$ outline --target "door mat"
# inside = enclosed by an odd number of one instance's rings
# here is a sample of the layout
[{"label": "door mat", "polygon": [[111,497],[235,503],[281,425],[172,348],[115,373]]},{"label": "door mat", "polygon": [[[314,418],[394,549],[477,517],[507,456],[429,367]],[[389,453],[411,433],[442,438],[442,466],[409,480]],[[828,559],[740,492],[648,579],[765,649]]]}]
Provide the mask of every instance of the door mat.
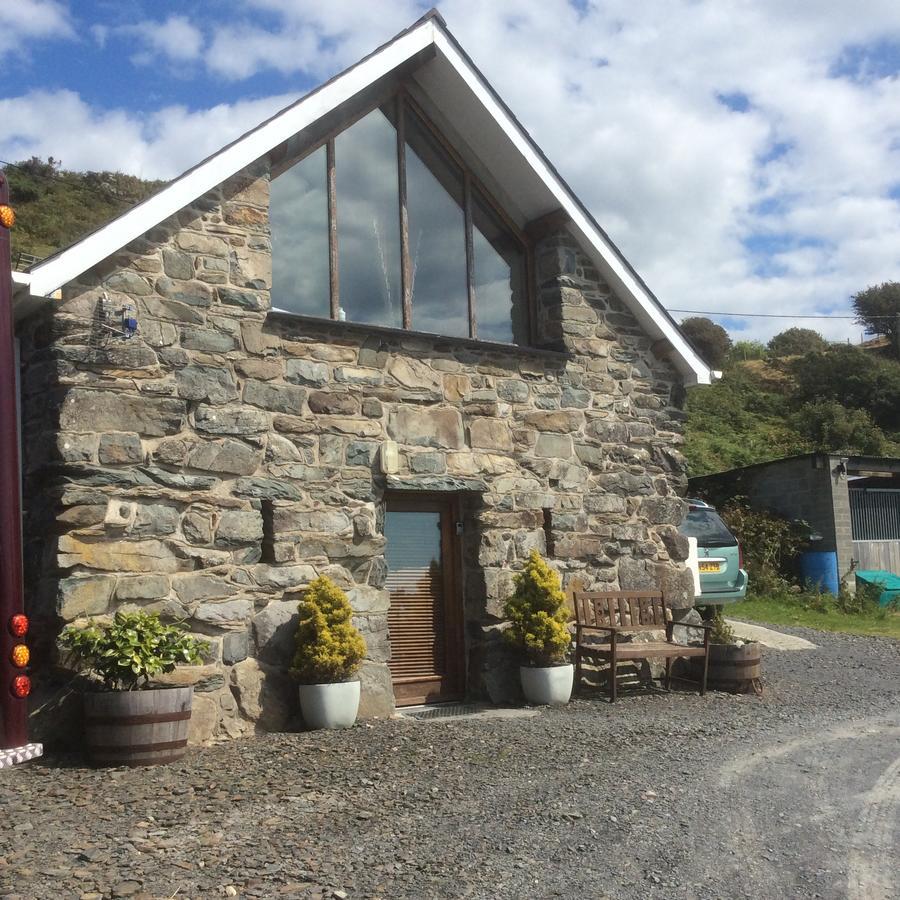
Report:
[{"label": "door mat", "polygon": [[402,711],[402,716],[423,720],[450,717],[470,716],[481,712],[483,708],[475,704],[446,703],[419,707],[412,707]]},{"label": "door mat", "polygon": [[418,721],[443,721],[461,719],[505,719],[537,716],[537,709],[500,707],[484,704],[447,703],[407,708],[398,711],[400,718]]}]

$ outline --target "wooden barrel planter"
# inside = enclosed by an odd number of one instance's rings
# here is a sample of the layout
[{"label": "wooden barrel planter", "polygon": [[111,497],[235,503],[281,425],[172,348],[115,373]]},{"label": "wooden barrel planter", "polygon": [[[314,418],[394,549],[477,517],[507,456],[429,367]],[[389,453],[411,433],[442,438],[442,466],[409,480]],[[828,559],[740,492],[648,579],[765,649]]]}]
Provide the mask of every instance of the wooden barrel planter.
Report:
[{"label": "wooden barrel planter", "polygon": [[[757,642],[749,642],[741,646],[722,644],[709,644],[708,686],[714,689],[736,693],[762,693],[761,672],[761,644]],[[690,660],[698,669],[700,660]]]},{"label": "wooden barrel planter", "polygon": [[86,750],[91,763],[100,766],[148,766],[173,762],[183,756],[186,751],[192,703],[193,686],[97,693],[85,693],[84,698]]}]

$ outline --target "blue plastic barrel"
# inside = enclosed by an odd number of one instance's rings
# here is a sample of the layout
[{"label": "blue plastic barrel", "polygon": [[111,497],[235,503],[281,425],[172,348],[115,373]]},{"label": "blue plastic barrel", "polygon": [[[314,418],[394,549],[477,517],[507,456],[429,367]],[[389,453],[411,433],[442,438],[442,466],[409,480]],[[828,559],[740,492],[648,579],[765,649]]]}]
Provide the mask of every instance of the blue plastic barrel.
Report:
[{"label": "blue plastic barrel", "polygon": [[810,588],[816,588],[836,595],[839,591],[839,585],[837,561],[837,554],[833,551],[806,551],[800,555],[800,570],[803,583]]}]

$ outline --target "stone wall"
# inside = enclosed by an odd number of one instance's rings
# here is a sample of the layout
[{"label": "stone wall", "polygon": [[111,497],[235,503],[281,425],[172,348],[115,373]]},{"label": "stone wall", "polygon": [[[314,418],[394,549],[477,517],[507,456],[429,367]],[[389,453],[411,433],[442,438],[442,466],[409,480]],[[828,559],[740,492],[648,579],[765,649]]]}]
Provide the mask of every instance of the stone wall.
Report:
[{"label": "stone wall", "polygon": [[[392,712],[382,527],[385,490],[452,491],[461,496],[466,535],[463,579],[470,695],[503,700],[515,690],[514,671],[498,638],[501,604],[517,568],[533,546],[547,553],[566,580],[576,576],[587,586],[638,588],[661,584],[674,607],[692,604],[691,579],[681,565],[687,545],[675,532],[682,513],[680,380],[566,233],[552,235],[537,248],[539,339],[555,353],[320,322],[271,312],[267,171],[265,165],[228,181],[66,287],[53,312],[28,322],[22,333],[27,567],[31,608],[46,635],[86,616],[139,607],[184,620],[212,643],[205,665],[178,671],[174,680],[196,682],[194,741],[293,726],[294,689],[287,674],[298,593],[318,574],[327,574],[347,590],[370,650],[362,671],[364,716]],[[133,304],[140,324],[130,340],[112,333],[100,314]],[[398,471],[383,474],[380,451],[386,439],[399,445]],[[52,646],[37,650],[46,674],[52,665]]]}]

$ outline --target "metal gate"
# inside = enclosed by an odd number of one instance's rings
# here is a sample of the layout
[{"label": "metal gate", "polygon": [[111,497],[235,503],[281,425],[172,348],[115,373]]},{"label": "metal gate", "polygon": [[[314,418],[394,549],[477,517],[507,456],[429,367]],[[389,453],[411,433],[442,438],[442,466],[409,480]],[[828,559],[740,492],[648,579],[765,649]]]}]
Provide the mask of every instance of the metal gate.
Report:
[{"label": "metal gate", "polygon": [[849,490],[852,535],[853,541],[885,541],[900,540],[900,489],[870,488]]}]

